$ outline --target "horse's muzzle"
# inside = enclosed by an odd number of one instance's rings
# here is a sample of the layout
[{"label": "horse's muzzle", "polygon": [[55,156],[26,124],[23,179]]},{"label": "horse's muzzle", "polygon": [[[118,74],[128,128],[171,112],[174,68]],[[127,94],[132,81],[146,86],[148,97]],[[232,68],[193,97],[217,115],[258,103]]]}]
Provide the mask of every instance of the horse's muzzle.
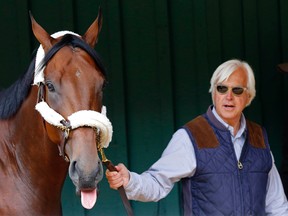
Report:
[{"label": "horse's muzzle", "polygon": [[[101,162],[98,158],[98,162],[93,169],[88,170],[84,168],[86,167],[84,166],[80,166],[78,162],[76,161],[72,161],[70,162],[69,171],[69,175],[72,181],[76,188],[76,193],[81,196],[81,202],[83,207],[87,209],[91,209],[94,205],[96,203],[97,197],[97,189],[98,183],[102,180],[103,176],[103,167]],[[91,168],[91,164],[89,167]]]}]

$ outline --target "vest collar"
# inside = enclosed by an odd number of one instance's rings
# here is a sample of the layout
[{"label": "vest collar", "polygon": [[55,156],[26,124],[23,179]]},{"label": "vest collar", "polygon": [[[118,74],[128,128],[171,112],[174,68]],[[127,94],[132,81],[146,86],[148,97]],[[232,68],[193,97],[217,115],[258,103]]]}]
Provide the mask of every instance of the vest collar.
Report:
[{"label": "vest collar", "polygon": [[[228,128],[232,126],[230,126],[222,120],[222,119],[215,110],[213,111],[214,106],[212,105],[210,105],[206,113],[206,114],[208,118],[214,126],[218,128],[220,130],[227,130],[232,134],[233,134],[231,130]],[[244,115],[242,114],[241,118],[241,122],[239,131],[238,131],[237,135],[241,136],[246,130],[246,121]]]}]

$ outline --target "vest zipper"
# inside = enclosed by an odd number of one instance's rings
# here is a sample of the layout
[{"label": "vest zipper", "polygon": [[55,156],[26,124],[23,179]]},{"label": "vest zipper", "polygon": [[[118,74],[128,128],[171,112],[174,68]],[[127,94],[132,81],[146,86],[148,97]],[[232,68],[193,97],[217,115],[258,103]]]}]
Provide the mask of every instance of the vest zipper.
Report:
[{"label": "vest zipper", "polygon": [[[239,176],[240,184],[241,186],[239,187],[242,187],[242,174],[241,174],[243,167],[243,165],[241,161],[243,161],[245,157],[246,159],[247,149],[247,145],[248,147],[247,139],[244,143],[240,156],[239,160],[237,160],[237,163],[239,171]],[[241,188],[241,200],[242,205],[241,210],[241,215],[243,214],[244,210],[244,206],[243,206],[245,202],[244,203],[243,197],[243,193]]]},{"label": "vest zipper", "polygon": [[238,169],[241,170],[243,169],[243,165],[239,159],[238,161]]}]

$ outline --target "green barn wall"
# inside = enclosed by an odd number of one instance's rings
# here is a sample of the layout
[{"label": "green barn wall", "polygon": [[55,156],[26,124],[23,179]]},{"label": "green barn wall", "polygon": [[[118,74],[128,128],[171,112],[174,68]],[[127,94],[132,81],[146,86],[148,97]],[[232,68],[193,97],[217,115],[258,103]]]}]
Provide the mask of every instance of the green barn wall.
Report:
[{"label": "green barn wall", "polygon": [[[12,0],[0,2],[0,33],[1,47],[0,52],[1,64],[0,86],[8,88],[28,67],[32,53],[39,45],[32,34],[29,16],[30,10],[35,18],[50,34],[60,30],[69,30],[82,34],[97,16],[98,7],[101,6],[104,16],[102,32],[95,49],[100,53],[107,68],[109,84],[105,90],[104,100],[108,110],[108,115],[114,127],[113,139],[105,154],[115,163],[124,162],[131,170],[141,173],[150,167],[160,156],[175,130],[189,120],[206,111],[211,101],[210,94],[208,93],[210,78],[216,67],[222,62],[232,58],[240,58],[250,63],[255,72],[257,95],[251,106],[245,112],[247,117],[265,126],[268,132],[272,150],[279,170],[282,158],[282,146],[286,144],[283,135],[287,118],[288,74],[281,74],[276,69],[277,64],[288,61],[288,2],[284,0],[147,0],[87,0],[83,1],[53,0]],[[62,199],[64,215],[126,215],[117,191],[110,190],[105,177],[100,184],[100,192],[96,206],[91,210],[86,210],[81,207],[80,200],[75,194],[74,187],[68,177],[63,189]],[[180,215],[180,186],[178,183],[166,198],[156,203],[131,202],[136,215]]]}]

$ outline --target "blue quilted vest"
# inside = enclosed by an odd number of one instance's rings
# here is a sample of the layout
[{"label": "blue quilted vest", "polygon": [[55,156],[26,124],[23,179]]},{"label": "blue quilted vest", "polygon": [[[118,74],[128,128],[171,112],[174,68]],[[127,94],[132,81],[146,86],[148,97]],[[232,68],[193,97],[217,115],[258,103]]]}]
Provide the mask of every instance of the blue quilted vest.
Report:
[{"label": "blue quilted vest", "polygon": [[196,173],[193,177],[182,179],[183,205],[184,215],[207,216],[205,215],[218,216],[260,216],[265,215],[265,205],[268,174],[272,166],[272,160],[266,132],[262,127],[255,123],[246,120],[247,126],[247,134],[245,143],[239,161],[237,160],[231,139],[230,133],[215,117],[212,112],[210,107],[206,113],[187,123],[184,127],[189,135],[194,147],[197,163]]}]

